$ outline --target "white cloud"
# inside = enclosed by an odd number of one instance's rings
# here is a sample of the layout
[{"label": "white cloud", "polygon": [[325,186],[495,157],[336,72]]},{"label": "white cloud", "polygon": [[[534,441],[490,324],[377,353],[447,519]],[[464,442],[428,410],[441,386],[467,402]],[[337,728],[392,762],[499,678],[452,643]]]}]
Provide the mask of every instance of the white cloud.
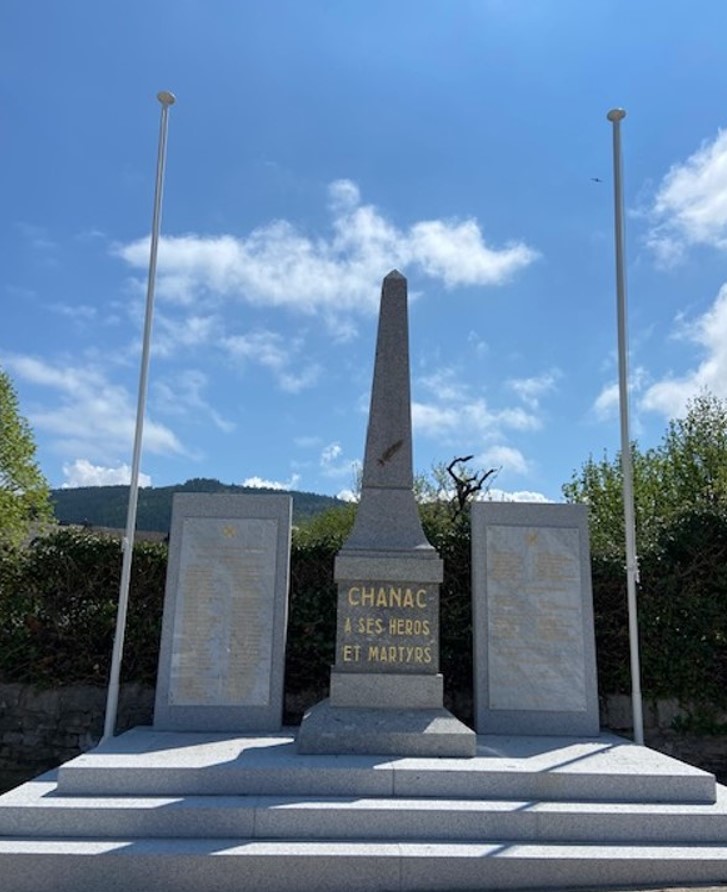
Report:
[{"label": "white cloud", "polygon": [[661,264],[669,266],[681,260],[687,247],[696,244],[708,245],[724,250],[727,246],[727,131],[720,131],[713,140],[704,142],[699,149],[683,163],[673,165],[660,184],[650,212],[653,222],[647,241]]},{"label": "white cloud", "polygon": [[[30,356],[6,354],[2,358],[3,365],[21,379],[56,392],[49,407],[37,407],[28,413],[34,427],[50,434],[57,451],[70,456],[83,454],[108,463],[118,461],[119,451],[131,453],[136,421],[136,411],[128,392],[122,387],[110,383],[98,367],[91,366],[81,367],[68,364],[54,364]],[[147,418],[144,428],[144,449],[157,454],[185,454],[184,448],[174,433],[168,427]]]},{"label": "white cloud", "polygon": [[476,459],[476,464],[479,466],[502,468],[506,472],[521,474],[525,474],[529,472],[530,468],[530,464],[520,450],[506,445],[498,445],[487,449],[483,454]]},{"label": "white cloud", "polygon": [[[277,220],[254,229],[246,238],[229,235],[207,236],[194,234],[160,239],[157,286],[159,296],[181,304],[198,306],[225,298],[238,299],[256,305],[288,307],[306,313],[320,313],[336,329],[343,315],[376,312],[380,280],[392,267],[411,268],[444,283],[445,287],[500,285],[538,258],[537,252],[521,242],[512,242],[499,249],[487,245],[476,219],[419,221],[404,229],[397,227],[372,205],[361,204],[359,188],[349,180],[338,180],[329,185],[329,205],[332,215],[329,237],[310,237],[285,220]],[[114,252],[136,270],[146,270],[148,262],[148,237],[114,247]],[[351,323],[344,323],[344,336]]]},{"label": "white cloud", "polygon": [[459,417],[457,410],[451,407],[421,403],[413,400],[411,407],[413,429],[421,434],[436,437],[443,435],[449,436],[458,429]]},{"label": "white cloud", "polygon": [[412,400],[412,425],[417,434],[434,440],[451,454],[476,453],[475,464],[480,467],[497,467],[508,473],[527,475],[532,471],[532,464],[520,449],[507,441],[515,434],[539,430],[543,424],[541,403],[544,397],[555,389],[560,372],[555,369],[541,375],[509,381],[509,389],[514,391],[524,405],[494,407],[470,384],[452,368],[440,368],[414,381],[415,389],[425,390],[425,398]]},{"label": "white cloud", "polygon": [[485,497],[488,501],[503,502],[523,502],[548,503],[552,501],[543,494],[538,492],[530,491],[507,491],[499,489],[491,489]]},{"label": "white cloud", "polygon": [[334,442],[323,448],[320,457],[320,464],[325,467],[331,465],[336,459],[340,457],[343,451],[339,442]]},{"label": "white cloud", "polygon": [[[77,459],[72,463],[63,465],[63,473],[66,479],[60,486],[64,489],[93,486],[128,485],[131,479],[131,469],[128,465],[124,464],[114,468],[94,465],[86,459]],[[141,487],[151,486],[152,481],[150,475],[139,473],[139,483]]]},{"label": "white cloud", "polygon": [[468,401],[462,400],[453,405],[443,405],[435,403],[424,403],[416,401],[412,402],[412,421],[414,429],[421,434],[436,438],[450,439],[455,435],[460,443],[464,441],[490,439],[496,436],[504,429],[511,429],[523,431],[536,430],[541,427],[541,421],[535,414],[527,412],[519,407],[491,410],[483,398],[474,396]]},{"label": "white cloud", "polygon": [[[600,421],[608,421],[618,416],[620,401],[620,386],[618,381],[605,384],[595,400],[591,408],[596,417]],[[637,366],[629,375],[628,389],[630,405],[634,397],[638,397],[646,389],[649,378],[647,370],[642,366]]]},{"label": "white cloud", "polygon": [[234,360],[254,362],[268,369],[273,373],[280,388],[288,393],[297,393],[314,385],[320,377],[321,367],[316,363],[306,363],[299,371],[294,371],[291,367],[298,354],[302,352],[303,342],[301,338],[285,338],[278,333],[266,330],[258,330],[242,335],[233,335],[222,339],[221,345]]},{"label": "white cloud", "polygon": [[594,402],[592,408],[599,420],[608,420],[617,413],[619,404],[619,385],[617,381],[604,386]]},{"label": "white cloud", "polygon": [[706,388],[720,398],[727,398],[727,283],[721,288],[711,308],[687,327],[680,319],[678,323],[681,334],[697,345],[703,357],[696,367],[681,376],[669,376],[650,385],[643,394],[640,403],[642,409],[659,412],[667,417],[675,417],[683,414],[688,400]]},{"label": "white cloud", "polygon": [[360,204],[361,196],[359,188],[353,181],[346,179],[340,179],[329,184],[329,207],[337,214],[344,213],[353,210],[356,206]]},{"label": "white cloud", "polygon": [[264,489],[268,489],[288,491],[296,489],[301,479],[298,474],[292,474],[290,480],[286,481],[276,481],[263,478],[259,476],[254,476],[244,479],[241,485],[246,487]]},{"label": "white cloud", "polygon": [[409,234],[408,252],[411,261],[419,265],[428,276],[442,280],[447,288],[477,285],[497,285],[509,280],[515,272],[531,264],[538,257],[537,253],[524,244],[512,243],[500,250],[491,249],[485,243],[477,221],[471,219],[463,222],[438,220],[421,222],[414,225]]},{"label": "white cloud", "polygon": [[353,490],[349,488],[345,488],[336,493],[336,498],[348,502],[357,502],[359,499],[359,495]]},{"label": "white cloud", "polygon": [[414,383],[425,390],[429,399],[412,401],[412,425],[418,434],[438,441],[442,446],[452,450],[478,453],[477,464],[494,465],[514,473],[527,474],[530,470],[530,464],[520,450],[505,443],[509,432],[517,431],[526,432],[539,429],[542,424],[540,413],[540,396],[551,390],[556,376],[554,372],[535,378],[523,379],[519,383],[521,396],[531,405],[494,408],[451,368],[442,368],[419,379]]},{"label": "white cloud", "polygon": [[172,355],[181,348],[190,348],[209,345],[219,340],[223,328],[221,320],[215,315],[191,315],[180,318],[176,318],[164,313],[156,312],[155,317],[155,325],[152,349],[155,355],[167,357]]},{"label": "white cloud", "polygon": [[561,375],[560,370],[554,369],[540,375],[526,378],[509,380],[507,384],[529,408],[535,409],[539,407],[542,396],[554,390],[557,382]]}]

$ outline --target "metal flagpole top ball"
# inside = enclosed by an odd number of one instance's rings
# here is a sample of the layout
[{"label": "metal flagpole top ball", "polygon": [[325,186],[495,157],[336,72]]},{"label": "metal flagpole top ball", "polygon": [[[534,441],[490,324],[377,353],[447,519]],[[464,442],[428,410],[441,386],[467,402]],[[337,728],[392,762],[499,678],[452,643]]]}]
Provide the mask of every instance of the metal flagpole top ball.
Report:
[{"label": "metal flagpole top ball", "polygon": [[607,114],[607,119],[612,122],[617,122],[621,120],[626,117],[626,111],[621,108],[615,108],[610,110]]},{"label": "metal flagpole top ball", "polygon": [[168,91],[160,91],[157,95],[157,99],[166,107],[174,104],[176,100],[174,94]]}]

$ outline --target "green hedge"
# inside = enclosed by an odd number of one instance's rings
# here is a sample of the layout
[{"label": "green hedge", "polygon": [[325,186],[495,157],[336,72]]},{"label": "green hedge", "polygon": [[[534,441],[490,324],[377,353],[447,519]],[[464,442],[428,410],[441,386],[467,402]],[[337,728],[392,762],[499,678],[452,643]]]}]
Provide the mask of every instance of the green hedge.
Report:
[{"label": "green hedge", "polygon": [[[118,542],[79,530],[63,530],[35,542],[25,551],[0,555],[0,682],[30,682],[42,686],[76,683],[107,684],[122,558]],[[717,711],[727,709],[727,518],[717,513],[688,513],[666,528],[655,548],[641,556],[641,583],[638,596],[643,690],[647,698],[675,698],[694,707],[694,724],[709,727]],[[291,692],[325,691],[334,654],[336,607],[333,560],[350,523],[350,515],[343,525],[319,528],[319,536],[303,532],[295,538],[292,551],[286,689]],[[425,518],[426,533],[444,560],[445,576],[441,591],[440,663],[451,703],[467,703],[472,687],[470,552],[469,526],[462,516],[455,523]],[[143,543],[135,545],[122,680],[153,684],[156,676],[167,554],[165,545]],[[627,693],[630,689],[625,574],[620,562],[595,556],[593,560],[594,606],[600,692]]]}]

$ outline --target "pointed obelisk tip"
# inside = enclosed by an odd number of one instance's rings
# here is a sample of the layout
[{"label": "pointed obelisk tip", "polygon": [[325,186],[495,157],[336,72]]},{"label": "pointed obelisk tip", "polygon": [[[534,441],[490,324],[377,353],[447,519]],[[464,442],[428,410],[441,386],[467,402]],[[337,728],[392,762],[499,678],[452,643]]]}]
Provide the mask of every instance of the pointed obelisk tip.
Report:
[{"label": "pointed obelisk tip", "polygon": [[394,269],[385,276],[384,281],[401,279],[405,278],[398,270]]}]

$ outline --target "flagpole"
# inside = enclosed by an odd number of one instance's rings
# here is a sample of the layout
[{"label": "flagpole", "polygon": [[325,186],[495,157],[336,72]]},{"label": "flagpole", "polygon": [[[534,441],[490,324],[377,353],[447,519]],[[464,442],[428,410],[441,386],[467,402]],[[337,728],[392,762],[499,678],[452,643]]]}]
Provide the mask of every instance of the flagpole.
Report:
[{"label": "flagpole", "polygon": [[146,308],[134,443],[125,536],[122,541],[122,567],[116,624],[107,697],[103,741],[114,736],[118,707],[120,674],[125,634],[138,499],[140,463],[148,378],[149,360],[159,233],[160,228],[169,108],[175,101],[175,96],[167,91],[161,91],[156,96],[162,107],[158,148],[146,302]]},{"label": "flagpole", "polygon": [[619,371],[619,394],[625,535],[628,615],[630,655],[632,706],[634,743],[644,745],[636,591],[639,578],[638,558],[636,552],[633,468],[629,426],[628,363],[626,324],[626,297],[624,263],[623,197],[620,123],[626,115],[625,109],[615,108],[607,112],[607,118],[613,125],[613,148],[617,314]]}]

